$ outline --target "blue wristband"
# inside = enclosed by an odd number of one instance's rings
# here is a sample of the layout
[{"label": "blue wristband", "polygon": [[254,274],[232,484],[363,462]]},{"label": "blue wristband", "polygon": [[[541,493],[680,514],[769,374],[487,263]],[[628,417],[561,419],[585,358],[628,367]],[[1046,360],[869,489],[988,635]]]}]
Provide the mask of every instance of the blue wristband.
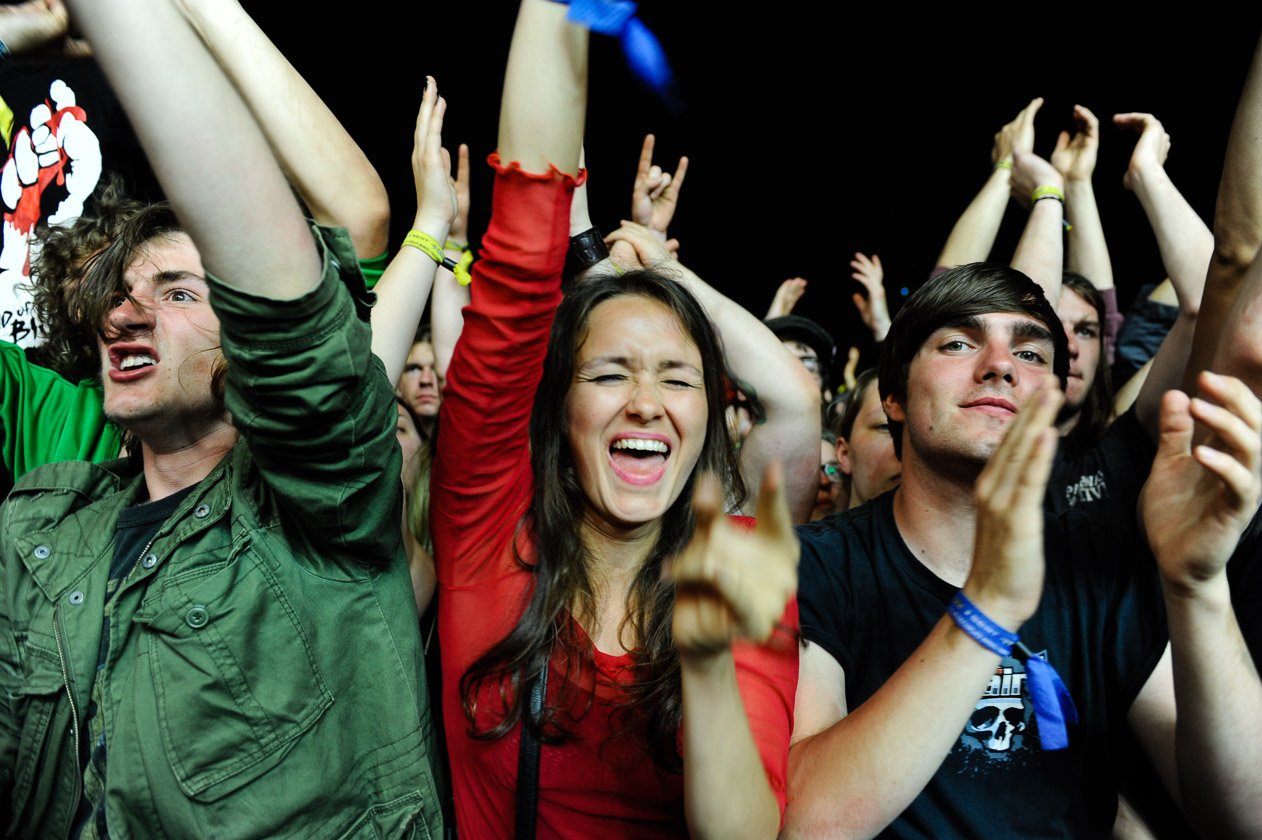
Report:
[{"label": "blue wristband", "polygon": [[1067,723],[1077,723],[1078,719],[1076,709],[1067,688],[1051,664],[1020,642],[1017,635],[1006,630],[980,611],[960,590],[950,602],[948,611],[955,623],[968,635],[989,651],[1004,657],[1011,656],[1015,645],[1018,659],[1025,665],[1028,691],[1038,726],[1040,743],[1045,750],[1059,750],[1068,747]]},{"label": "blue wristband", "polygon": [[1017,634],[1009,632],[989,618],[972,603],[962,591],[958,591],[950,603],[948,611],[957,625],[982,646],[1000,656],[1009,656],[1018,639]]}]

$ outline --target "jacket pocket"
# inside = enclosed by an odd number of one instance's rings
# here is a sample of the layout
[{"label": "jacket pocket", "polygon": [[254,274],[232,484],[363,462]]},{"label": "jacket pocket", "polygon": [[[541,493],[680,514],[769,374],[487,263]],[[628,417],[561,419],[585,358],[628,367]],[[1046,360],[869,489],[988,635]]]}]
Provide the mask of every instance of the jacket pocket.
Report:
[{"label": "jacket pocket", "polygon": [[247,550],[212,574],[199,573],[186,582],[173,582],[162,590],[158,608],[150,614],[143,605],[135,620],[149,630],[143,638],[156,699],[157,721],[164,749],[178,784],[191,799],[212,802],[244,786],[280,763],[298,738],[310,729],[333,702],[314,660],[299,617],[273,570],[264,559]]},{"label": "jacket pocket", "polygon": [[49,771],[55,763],[61,743],[51,730],[57,707],[65,699],[64,682],[57,654],[29,644],[24,651],[20,689],[14,699],[14,721],[20,721],[20,732],[14,764],[12,801],[12,815],[16,818],[23,814],[34,791],[39,790],[36,801],[49,801],[56,786],[55,773]]}]

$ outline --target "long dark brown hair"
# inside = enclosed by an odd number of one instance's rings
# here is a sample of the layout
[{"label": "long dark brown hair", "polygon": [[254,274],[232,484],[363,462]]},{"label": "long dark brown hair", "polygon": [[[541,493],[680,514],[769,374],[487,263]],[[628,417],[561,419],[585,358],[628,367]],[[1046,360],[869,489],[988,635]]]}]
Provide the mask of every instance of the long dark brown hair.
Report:
[{"label": "long dark brown hair", "polygon": [[[661,272],[647,270],[616,277],[588,278],[569,289],[557,311],[530,422],[531,461],[535,479],[532,503],[520,526],[533,546],[533,557],[518,561],[535,576],[529,603],[514,629],[476,661],[461,678],[460,690],[472,737],[487,740],[504,737],[521,721],[550,743],[566,739],[568,726],[591,708],[595,690],[594,647],[571,616],[595,616],[596,595],[579,527],[588,502],[577,476],[568,441],[564,405],[574,377],[576,351],[585,338],[590,315],[599,304],[616,297],[631,296],[659,302],[671,310],[700,352],[708,413],[705,439],[697,464],[679,496],[662,517],[658,540],[630,586],[622,631],[634,640],[632,681],[620,689],[618,732],[634,731],[646,740],[648,751],[659,768],[679,772],[682,768],[677,738],[682,716],[680,665],[673,643],[672,620],[675,595],[673,584],[662,581],[662,565],[685,547],[696,525],[690,499],[697,474],[704,469],[715,472],[728,490],[729,503],[739,507],[745,496],[734,446],[724,419],[724,358],[719,336],[698,302],[683,286]],[[537,721],[525,712],[526,688],[550,661],[559,672],[559,689]],[[498,686],[501,709],[481,710],[477,705],[479,690],[487,683]],[[483,711],[499,721],[482,727]]]}]

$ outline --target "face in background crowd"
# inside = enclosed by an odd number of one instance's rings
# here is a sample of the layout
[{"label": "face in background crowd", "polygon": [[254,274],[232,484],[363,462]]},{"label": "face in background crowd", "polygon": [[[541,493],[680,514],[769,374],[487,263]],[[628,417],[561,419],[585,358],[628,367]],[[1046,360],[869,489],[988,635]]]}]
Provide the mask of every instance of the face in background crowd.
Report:
[{"label": "face in background crowd", "polygon": [[838,462],[836,444],[828,438],[823,438],[820,443],[821,455],[821,462],[817,495],[811,514],[810,521],[816,521],[832,514],[841,509],[840,504],[846,501],[842,498],[844,487],[843,475]]},{"label": "face in background crowd", "polygon": [[700,456],[706,438],[708,407],[700,351],[672,310],[661,302],[641,296],[624,295],[603,301],[592,309],[575,354],[574,377],[565,400],[566,438],[587,505],[587,521],[599,529],[630,530],[659,519],[679,498]]},{"label": "face in background crowd", "polygon": [[848,437],[838,437],[836,459],[842,471],[850,476],[848,508],[857,507],[897,486],[901,479],[902,466],[895,454],[888,419],[880,400],[874,377],[870,377],[860,387]]},{"label": "face in background crowd", "polygon": [[441,385],[435,365],[435,356],[432,344],[426,341],[414,343],[409,353],[403,373],[398,386],[398,392],[413,413],[423,421],[431,421],[437,416],[441,402]]},{"label": "face in background crowd", "polygon": [[1069,343],[1069,373],[1065,390],[1065,414],[1075,413],[1081,409],[1097,377],[1102,356],[1102,328],[1099,316],[1092,304],[1071,288],[1064,288],[1057,309]]}]

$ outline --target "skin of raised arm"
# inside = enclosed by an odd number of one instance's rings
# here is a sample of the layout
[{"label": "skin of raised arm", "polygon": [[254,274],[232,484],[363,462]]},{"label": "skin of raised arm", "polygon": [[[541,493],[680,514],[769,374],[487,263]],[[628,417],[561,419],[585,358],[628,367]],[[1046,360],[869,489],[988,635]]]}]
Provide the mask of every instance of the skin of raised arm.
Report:
[{"label": "skin of raised arm", "polygon": [[820,393],[814,379],[781,342],[756,316],[719,292],[686,267],[670,258],[653,231],[628,222],[607,237],[608,241],[632,245],[642,265],[665,268],[697,298],[720,333],[729,369],[742,391],[763,405],[762,422],[756,424],[742,444],[740,455],[742,474],[749,492],[748,509],[757,504],[761,479],[768,465],[774,461],[784,465],[785,494],[795,525],[808,521],[818,487],[820,418]]},{"label": "skin of raised arm", "polygon": [[586,110],[588,30],[567,23],[567,6],[543,0],[522,0],[509,54],[502,101],[498,148],[504,163],[519,161],[524,172],[549,173],[553,166],[565,172],[577,172]]},{"label": "skin of raised arm", "polygon": [[1244,378],[1256,393],[1262,392],[1262,378],[1255,375],[1256,367],[1246,358],[1238,363],[1235,354],[1253,343],[1257,333],[1245,331],[1257,324],[1242,323],[1241,311],[1255,306],[1262,289],[1255,283],[1250,290],[1244,289],[1247,273],[1262,243],[1262,186],[1256,174],[1262,169],[1262,44],[1261,40],[1255,50],[1229,135],[1213,224],[1215,250],[1201,303],[1203,328],[1197,331],[1184,382],[1190,384],[1201,370],[1210,369]]},{"label": "skin of raised arm", "polygon": [[389,201],[384,184],[370,161],[326,105],[236,0],[175,0],[252,111],[286,175],[318,223],[347,228],[359,259],[376,258],[386,251],[389,225]]},{"label": "skin of raised arm", "polygon": [[105,3],[74,2],[70,10],[92,46],[118,98],[122,102],[163,189],[200,252],[206,268],[239,289],[273,300],[295,299],[315,288],[321,277],[321,263],[310,230],[265,137],[243,100],[185,19],[169,0],[115,0]]},{"label": "skin of raised arm", "polygon": [[951,267],[971,262],[984,261],[988,258],[998,234],[1009,198],[1010,168],[1014,152],[1032,152],[1034,139],[1034,118],[1043,102],[1041,97],[1032,101],[995,135],[991,155],[994,168],[979,192],[966,208],[953,227],[936,263],[941,266]]},{"label": "skin of raised arm", "polygon": [[1098,153],[1099,123],[1093,112],[1077,104],[1073,110],[1078,129],[1072,137],[1065,130],[1060,133],[1051,162],[1065,180],[1066,216],[1073,223],[1069,231],[1065,259],[1067,268],[1084,276],[1099,290],[1114,287],[1113,272],[1093,187],[1092,180]]},{"label": "skin of raised arm", "polygon": [[[1021,271],[1039,284],[1053,308],[1058,304],[1062,281],[1064,248],[1063,235],[1064,208],[1060,201],[1048,198],[1033,202],[1026,225],[1013,257],[1011,267]],[[1033,190],[1042,186],[1053,186],[1063,189],[1063,179],[1051,164],[1032,154],[1016,153],[1011,191],[1017,199],[1028,205]]]},{"label": "skin of raised arm", "polygon": [[[463,308],[470,303],[470,287],[460,285],[451,271],[440,267],[435,277],[431,300],[431,321],[436,372],[440,383],[445,382],[447,370],[457,341],[463,328]],[[457,171],[454,183],[457,206],[457,212],[448,235],[448,242],[468,247],[469,241],[468,218],[470,205],[469,166],[469,152],[467,144],[460,144],[457,156]],[[446,255],[458,263],[464,253],[453,248],[445,248]]]},{"label": "skin of raised arm", "polygon": [[673,630],[682,668],[685,813],[693,838],[765,838],[775,836],[781,816],[750,727],[739,688],[731,644],[735,637],[766,642],[796,590],[799,548],[785,502],[778,468],[772,464],[761,480],[765,491],[759,502],[755,529],[748,533],[729,522],[722,509],[722,487],[713,476],[703,476],[694,495],[697,524],[690,544],[668,570],[677,587]]},{"label": "skin of raised arm", "polygon": [[[944,615],[920,646],[871,698],[846,715],[844,696],[833,682],[842,669],[828,654],[809,645],[801,659],[794,734],[789,759],[789,798],[783,837],[871,837],[891,823],[923,790],[955,743],[1000,659],[962,631],[949,615]],[[1000,625],[1015,632],[1037,607],[1044,577],[1042,500],[1057,440],[1051,424],[1062,400],[1054,379],[1049,376],[1018,415],[978,482],[975,493],[978,519],[973,565],[963,590],[976,606]],[[916,748],[906,748],[905,732],[917,731]]]},{"label": "skin of raised arm", "polygon": [[[1262,404],[1241,380],[1203,372],[1197,384],[1202,397],[1190,400],[1183,392],[1170,391],[1162,401],[1160,442],[1150,476],[1141,497],[1140,511],[1160,572],[1171,639],[1167,667],[1154,673],[1129,712],[1131,726],[1169,779],[1172,766],[1178,782],[1172,790],[1203,837],[1257,837],[1262,831],[1262,771],[1262,684],[1235,617],[1225,567],[1258,505],[1262,482]],[[1208,445],[1193,446],[1193,420],[1211,433]]]},{"label": "skin of raised arm", "polygon": [[[431,257],[414,247],[404,246],[391,261],[375,288],[378,300],[371,313],[373,351],[382,361],[390,382],[396,385],[402,374],[426,301],[429,296],[438,266]],[[441,245],[446,239],[451,220],[456,214],[457,203],[454,184],[449,177],[450,163],[446,151],[441,148],[441,131],[446,102],[438,96],[435,81],[429,77],[417,119],[412,160],[417,196],[417,210],[412,228],[427,233]]]},{"label": "skin of raised arm", "polygon": [[870,258],[857,251],[849,266],[853,269],[852,279],[864,286],[868,296],[856,292],[852,294],[852,299],[863,321],[872,333],[875,342],[883,341],[888,333],[891,323],[883,282],[884,274],[879,255],[873,254]]}]

